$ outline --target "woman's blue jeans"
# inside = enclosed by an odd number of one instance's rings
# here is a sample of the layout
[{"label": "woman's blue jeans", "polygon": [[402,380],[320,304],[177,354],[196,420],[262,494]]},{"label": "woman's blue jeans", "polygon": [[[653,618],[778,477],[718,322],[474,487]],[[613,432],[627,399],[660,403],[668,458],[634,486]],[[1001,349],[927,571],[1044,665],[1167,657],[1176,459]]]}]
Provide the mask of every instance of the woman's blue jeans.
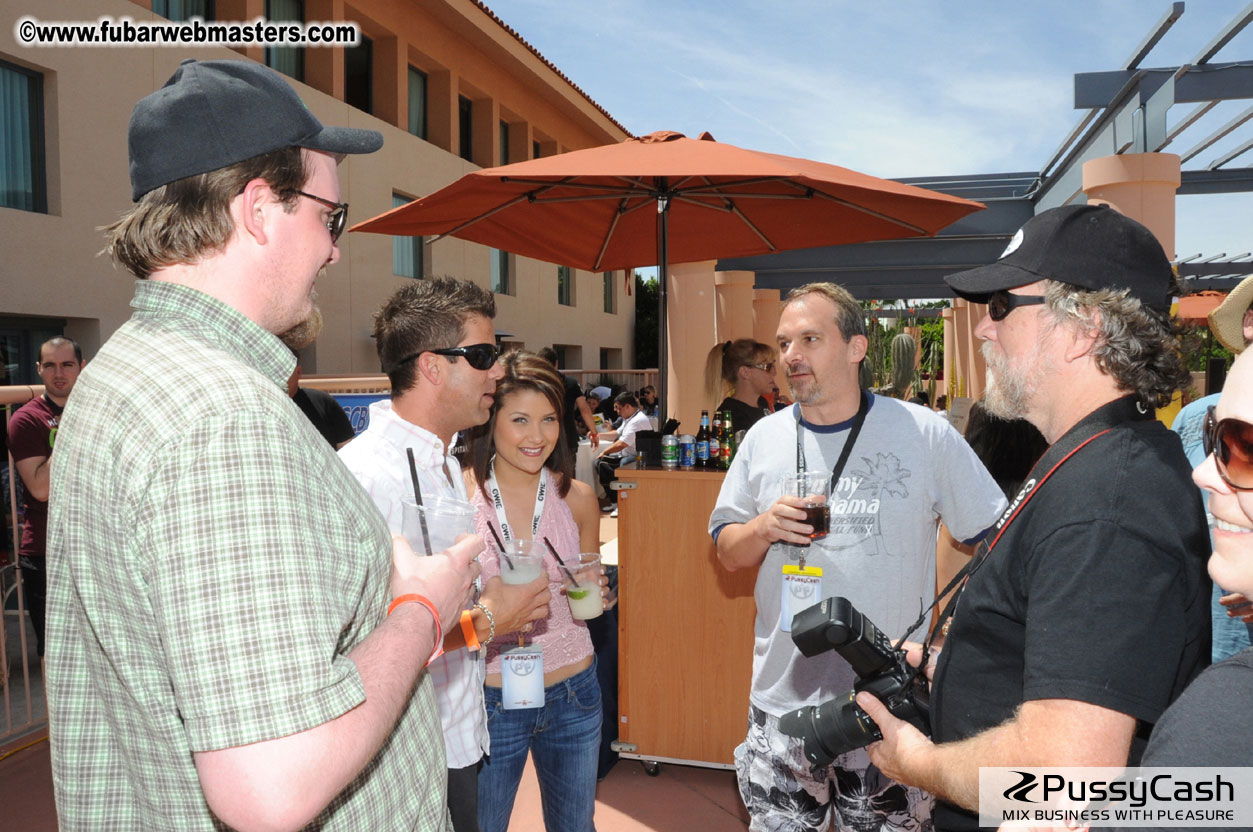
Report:
[{"label": "woman's blue jeans", "polygon": [[540,787],[544,824],[546,832],[594,832],[595,789],[602,720],[601,697],[594,663],[587,669],[545,689],[545,707],[505,711],[502,707],[500,688],[484,687],[491,747],[479,773],[479,832],[506,832],[528,752],[532,753]]}]

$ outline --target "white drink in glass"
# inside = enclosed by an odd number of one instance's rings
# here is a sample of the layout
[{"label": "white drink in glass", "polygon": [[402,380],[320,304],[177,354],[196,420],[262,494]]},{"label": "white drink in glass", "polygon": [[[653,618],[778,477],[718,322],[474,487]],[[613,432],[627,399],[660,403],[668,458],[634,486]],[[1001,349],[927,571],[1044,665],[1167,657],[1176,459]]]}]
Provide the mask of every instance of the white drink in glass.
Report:
[{"label": "white drink in glass", "polygon": [[587,620],[596,618],[603,613],[603,606],[600,583],[600,555],[593,553],[582,553],[577,556],[577,566],[574,560],[567,558],[567,564],[579,586],[575,586],[569,575],[563,574],[563,580],[572,615],[575,620]]}]

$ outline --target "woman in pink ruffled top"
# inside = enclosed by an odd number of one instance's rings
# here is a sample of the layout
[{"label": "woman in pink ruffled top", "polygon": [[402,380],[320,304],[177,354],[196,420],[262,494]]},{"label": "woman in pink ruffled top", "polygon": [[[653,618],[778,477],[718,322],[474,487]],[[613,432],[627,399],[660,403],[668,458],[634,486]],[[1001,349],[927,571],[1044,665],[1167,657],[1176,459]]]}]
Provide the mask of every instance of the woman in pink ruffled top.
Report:
[{"label": "woman in pink ruffled top", "polygon": [[[540,787],[545,827],[550,832],[592,832],[602,715],[591,641],[585,623],[574,619],[562,593],[562,574],[556,561],[541,544],[553,598],[547,618],[532,623],[525,641],[542,649],[544,705],[506,709],[502,700],[502,652],[516,648],[516,634],[497,633],[487,648],[486,702],[491,749],[480,771],[478,816],[481,832],[505,832],[528,752],[533,756]],[[579,552],[599,552],[599,510],[592,488],[574,478],[572,453],[561,435],[564,383],[551,364],[530,353],[513,352],[500,359],[506,374],[498,383],[491,419],[472,439],[471,501],[477,506],[476,529],[489,542],[481,559],[484,580],[500,573],[500,556],[491,531],[505,540],[547,538],[567,563],[576,559]]]}]

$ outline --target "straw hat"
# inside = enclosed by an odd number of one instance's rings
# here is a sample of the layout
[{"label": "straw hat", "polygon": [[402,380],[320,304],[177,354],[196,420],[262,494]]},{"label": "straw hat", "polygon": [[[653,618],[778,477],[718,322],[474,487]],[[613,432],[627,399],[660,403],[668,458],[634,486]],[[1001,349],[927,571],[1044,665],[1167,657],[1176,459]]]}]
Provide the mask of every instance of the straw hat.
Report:
[{"label": "straw hat", "polygon": [[1228,294],[1225,300],[1208,314],[1209,327],[1222,345],[1235,354],[1241,353],[1245,348],[1245,341],[1243,331],[1243,320],[1246,312],[1253,303],[1253,275],[1248,275]]}]

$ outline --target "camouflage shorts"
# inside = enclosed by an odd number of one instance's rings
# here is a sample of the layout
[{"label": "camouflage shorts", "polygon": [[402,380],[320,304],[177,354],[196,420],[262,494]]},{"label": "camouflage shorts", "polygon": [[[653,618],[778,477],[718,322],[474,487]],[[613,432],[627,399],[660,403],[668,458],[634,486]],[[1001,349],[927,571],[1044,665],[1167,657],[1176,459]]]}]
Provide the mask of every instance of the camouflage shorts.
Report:
[{"label": "camouflage shorts", "polygon": [[931,832],[933,798],[929,793],[891,781],[870,764],[864,748],[843,755],[828,767],[813,767],[804,757],[801,741],[778,732],[778,719],[750,704],[747,738],[735,751],[735,763],[740,792],[751,819],[750,832],[827,832],[831,829],[852,832]]}]

